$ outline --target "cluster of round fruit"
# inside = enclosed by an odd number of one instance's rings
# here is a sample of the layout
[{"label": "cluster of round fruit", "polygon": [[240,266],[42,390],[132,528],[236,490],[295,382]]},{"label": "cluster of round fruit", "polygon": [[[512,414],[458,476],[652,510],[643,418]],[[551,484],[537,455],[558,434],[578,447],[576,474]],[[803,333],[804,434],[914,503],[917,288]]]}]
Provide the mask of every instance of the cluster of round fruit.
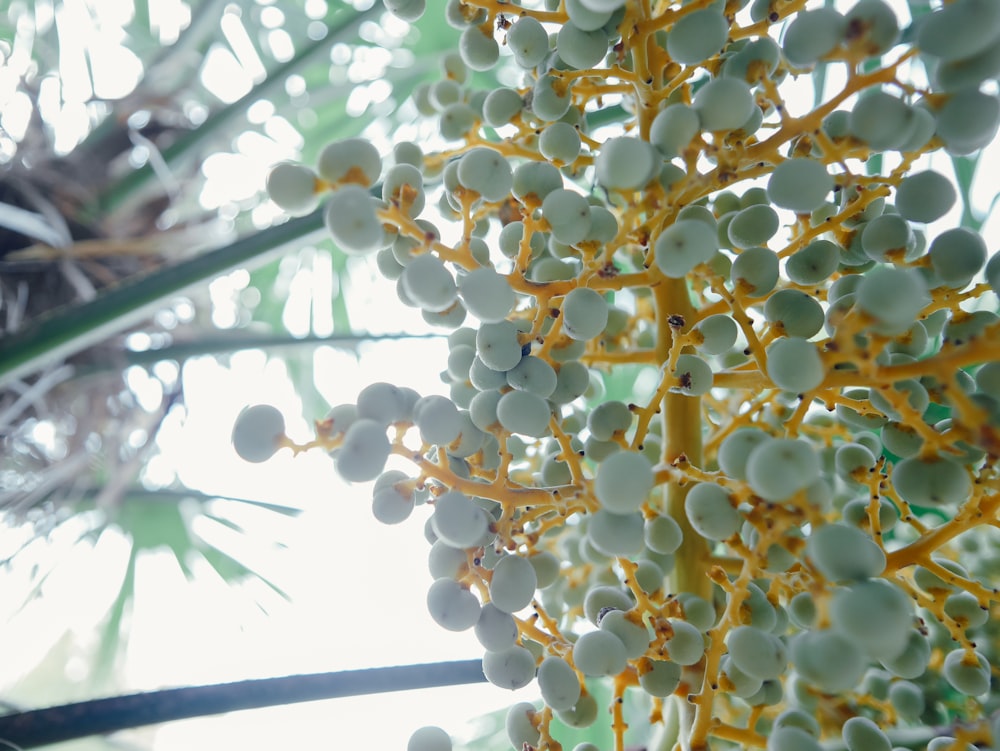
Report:
[{"label": "cluster of round fruit", "polygon": [[[558,749],[558,726],[588,727],[602,711],[587,684],[612,679],[615,751],[625,747],[625,691],[646,695],[662,748],[749,747],[820,750],[820,739],[840,738],[849,751],[888,750],[893,744],[956,747],[990,738],[991,666],[1000,664],[995,622],[996,514],[1000,504],[1000,317],[990,309],[1000,288],[1000,261],[975,230],[937,227],[959,200],[952,182],[935,170],[910,168],[926,152],[972,153],[996,138],[1000,115],[994,81],[1000,72],[998,6],[988,0],[958,0],[916,19],[907,29],[883,0],[859,0],[843,10],[782,0],[716,0],[679,5],[597,0],[512,4],[483,0],[449,0],[445,19],[462,30],[458,52],[443,56],[442,79],[417,89],[415,106],[454,147],[431,154],[405,141],[387,159],[362,138],[325,147],[315,168],[281,163],[268,176],[268,193],[289,214],[312,211],[326,192],[325,220],[337,248],[373,257],[402,300],[451,333],[444,372],[449,398],[376,383],[317,423],[316,445],[329,449],[344,479],[373,482],[373,514],[392,525],[426,505],[430,615],[446,629],[476,631],[488,680],[507,689],[537,683],[545,707],[517,704],[505,728],[514,748]],[[818,64],[847,67],[845,88],[801,117],[783,100],[780,84]],[[233,434],[238,453],[259,462],[289,442],[274,408],[257,406],[241,414]],[[507,60],[524,75],[518,86],[475,89],[472,77]],[[450,749],[447,733],[421,728],[410,751]],[[424,0],[384,0],[389,11],[410,22],[424,12]],[[863,172],[864,159],[884,151],[901,166],[884,174]],[[607,392],[619,367],[636,374],[629,393]],[[384,469],[391,453],[413,462],[413,473]],[[930,86],[913,76],[916,56],[930,69]],[[456,223],[460,240],[446,244],[443,222]]]}]

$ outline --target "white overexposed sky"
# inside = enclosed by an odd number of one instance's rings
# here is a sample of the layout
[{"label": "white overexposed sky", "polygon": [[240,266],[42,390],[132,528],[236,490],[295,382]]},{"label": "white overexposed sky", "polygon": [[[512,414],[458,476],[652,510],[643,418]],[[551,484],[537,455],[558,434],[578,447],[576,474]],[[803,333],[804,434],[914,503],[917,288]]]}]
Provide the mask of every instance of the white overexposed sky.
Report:
[{"label": "white overexposed sky", "polygon": [[[259,352],[248,352],[234,358],[228,369],[207,358],[190,364],[185,385],[189,418],[162,436],[164,453],[175,457],[182,481],[202,490],[275,502],[301,504],[308,510],[276,531],[287,548],[262,561],[261,568],[289,587],[291,605],[277,604],[270,617],[248,617],[236,636],[231,624],[188,623],[189,609],[174,614],[155,585],[139,592],[133,642],[128,672],[141,682],[194,683],[285,674],[474,658],[483,653],[471,632],[457,634],[444,631],[428,617],[424,597],[431,580],[425,564],[429,547],[421,532],[430,509],[420,506],[404,524],[388,527],[377,522],[371,514],[369,484],[351,486],[340,480],[327,456],[305,454],[293,458],[287,450],[262,465],[248,465],[235,456],[228,444],[232,420],[244,404],[266,401],[296,415],[296,396],[277,368],[269,367]],[[515,694],[485,685],[342,700],[264,711],[256,710],[229,717],[174,723],[158,731],[154,751],[218,746],[264,749],[279,743],[297,747],[337,746],[393,749],[404,748],[409,732],[423,724],[439,724],[460,734],[464,721],[523,698],[536,699],[534,686]],[[444,340],[381,343],[367,348],[360,360],[336,351],[316,352],[316,381],[326,383],[338,402],[352,401],[366,384],[380,380],[411,386],[423,394],[444,392],[435,365],[445,360]],[[163,626],[187,635],[176,640],[178,649],[163,649]],[[246,598],[247,593],[205,592],[206,597]],[[305,437],[306,426],[292,422],[289,432]],[[248,524],[249,535],[270,532]],[[248,550],[260,546],[250,539],[244,541]],[[393,292],[387,284],[377,294]]]}]

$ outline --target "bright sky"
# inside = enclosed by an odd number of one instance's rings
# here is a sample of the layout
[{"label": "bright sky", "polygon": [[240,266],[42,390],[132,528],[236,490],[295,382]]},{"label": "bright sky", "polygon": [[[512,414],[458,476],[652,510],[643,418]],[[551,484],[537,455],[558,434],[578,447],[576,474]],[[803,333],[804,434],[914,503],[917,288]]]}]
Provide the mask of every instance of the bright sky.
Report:
[{"label": "bright sky", "polygon": [[[296,397],[280,371],[253,351],[234,359],[230,370],[207,359],[191,365],[185,385],[190,413],[184,424],[164,435],[164,451],[175,457],[183,482],[204,490],[275,501],[301,503],[308,509],[302,518],[276,530],[288,549],[263,561],[264,570],[279,572],[279,580],[288,584],[293,604],[278,604],[272,617],[257,617],[245,603],[246,593],[211,592],[206,597],[228,597],[234,612],[245,614],[238,633],[226,618],[204,634],[204,621],[189,624],[190,609],[174,613],[160,586],[149,584],[144,619],[135,621],[135,645],[129,672],[138,680],[173,683],[195,682],[478,657],[482,651],[471,632],[456,634],[443,631],[427,614],[424,597],[431,580],[425,564],[428,547],[421,531],[428,511],[420,507],[408,521],[394,528],[381,525],[371,516],[368,486],[349,486],[340,481],[327,457],[305,455],[295,458],[281,453],[265,465],[247,466],[228,449],[229,427],[242,405],[259,401],[275,403],[289,415],[297,413]],[[411,730],[430,722],[461,733],[464,720],[507,705],[516,696],[487,685],[345,700],[180,723],[165,727],[157,735],[154,751],[211,747],[209,737],[230,748],[313,747],[403,748]],[[385,379],[426,393],[443,392],[432,363],[442,362],[446,351],[443,341],[417,341],[372,346],[359,363],[351,356],[329,350],[316,352],[316,383],[323,384],[333,403],[352,401],[369,382]],[[275,536],[274,528],[249,528],[248,553],[266,546]],[[181,649],[163,649],[162,632],[166,625],[188,635],[176,640]],[[380,298],[393,292],[387,285],[370,293]],[[162,572],[165,583],[177,580],[176,572]],[[292,425],[292,432],[304,437],[305,425]],[[534,690],[527,689],[515,695],[534,699]]]}]

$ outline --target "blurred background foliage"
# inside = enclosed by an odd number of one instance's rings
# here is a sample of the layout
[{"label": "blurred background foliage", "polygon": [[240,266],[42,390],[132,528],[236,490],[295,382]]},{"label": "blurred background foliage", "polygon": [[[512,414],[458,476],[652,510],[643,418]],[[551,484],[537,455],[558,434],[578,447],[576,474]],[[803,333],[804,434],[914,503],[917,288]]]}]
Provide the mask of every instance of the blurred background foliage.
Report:
[{"label": "blurred background foliage", "polygon": [[[374,322],[351,319],[348,302],[353,276],[370,274],[324,241],[316,216],[277,228],[281,212],[263,196],[266,168],[282,159],[312,160],[327,141],[358,134],[384,140],[390,128],[411,127],[416,113],[403,105],[416,83],[438,75],[435,52],[455,46],[456,32],[431,15],[413,28],[391,17],[373,0],[9,0],[0,3],[0,523],[0,623],[9,628],[25,617],[58,567],[87,562],[76,553],[110,545],[123,549],[106,598],[98,637],[75,641],[68,627],[40,638],[37,665],[17,679],[19,701],[45,705],[119,690],[115,669],[127,650],[128,623],[144,555],[167,552],[189,579],[207,566],[226,582],[258,581],[244,593],[265,610],[270,595],[285,596],[282,584],[224,542],[219,529],[245,537],[248,507],[259,530],[299,512],[298,508],[203,494],[169,471],[156,471],[157,436],[165,421],[186,419],[185,372],[193,357],[212,357],[224,366],[239,349],[258,348],[283,361],[309,421],[330,407],[314,383],[311,351],[322,342],[356,353],[363,343],[386,333],[366,330]],[[267,547],[281,544],[258,534],[251,544]],[[82,742],[73,748],[107,748],[105,741]]]}]

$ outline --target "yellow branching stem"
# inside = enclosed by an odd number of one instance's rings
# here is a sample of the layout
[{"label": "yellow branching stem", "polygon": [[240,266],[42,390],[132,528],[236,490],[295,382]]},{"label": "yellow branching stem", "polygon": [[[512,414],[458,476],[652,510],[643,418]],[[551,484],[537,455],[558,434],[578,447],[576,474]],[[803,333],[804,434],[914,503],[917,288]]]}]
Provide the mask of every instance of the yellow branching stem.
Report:
[{"label": "yellow branching stem", "polygon": [[[555,718],[590,723],[595,681],[607,680],[613,751],[624,751],[641,719],[629,715],[625,697],[647,691],[650,722],[661,728],[655,751],[765,748],[781,712],[791,706],[813,714],[824,749],[838,748],[846,721],[868,717],[890,737],[927,742],[927,730],[908,737],[906,706],[861,681],[867,667],[895,673],[894,686],[921,675],[849,612],[852,605],[898,629],[899,643],[925,650],[928,711],[957,718],[948,737],[983,739],[981,652],[997,663],[994,626],[976,632],[970,622],[996,610],[1000,592],[991,585],[1000,512],[1000,371],[974,369],[1000,362],[1000,321],[982,302],[999,284],[981,250],[971,249],[964,277],[943,253],[925,252],[907,214],[931,216],[921,201],[905,211],[907,181],[925,155],[941,148],[947,133],[932,128],[914,147],[881,147],[857,109],[877,94],[906,128],[934,118],[949,97],[910,83],[916,47],[881,40],[887,20],[865,4],[819,61],[844,67],[841,87],[804,113],[782,84],[811,70],[793,63],[789,29],[806,15],[807,0],[745,2],[629,0],[604,21],[587,4],[549,3],[547,11],[496,0],[463,0],[456,12],[511,47],[519,19],[538,34],[539,52],[505,94],[516,111],[498,125],[470,104],[468,125],[445,150],[422,156],[428,172],[444,175],[441,206],[460,237],[445,241],[412,212],[419,191],[406,185],[374,209],[375,226],[400,242],[378,260],[398,276],[403,302],[422,281],[415,266],[452,293],[446,310],[427,302],[425,317],[471,312],[488,324],[455,333],[445,375],[456,405],[440,415],[474,422],[440,442],[417,406],[370,443],[412,464],[414,476],[391,486],[434,507],[431,532],[455,490],[468,497],[472,531],[458,576],[468,608],[502,600],[501,560],[522,555],[537,566],[538,589],[513,612],[517,641],[510,658],[531,668],[557,656],[578,704],[540,710],[514,742],[541,751],[561,749]],[[278,446],[344,452],[351,428],[320,421],[314,442]],[[498,285],[508,305],[495,314],[465,286],[476,273]],[[573,39],[598,40],[607,37],[590,64],[573,65]],[[474,173],[477,158],[517,188],[495,192]],[[719,34],[707,49],[688,49],[681,24]],[[317,181],[318,191],[365,185],[366,172],[350,169],[343,181]],[[900,619],[866,599],[889,592],[902,598]],[[595,629],[611,639],[599,660],[581,647]],[[560,26],[561,65],[537,21]],[[839,654],[831,655],[796,649],[813,636]],[[574,145],[566,151],[545,136],[550,126]],[[715,84],[733,96],[716,101],[702,93]],[[567,24],[583,8],[590,30]],[[859,668],[839,681],[840,661]],[[964,546],[978,565],[960,568]],[[862,166],[890,151],[885,167]],[[822,642],[854,628],[850,640]],[[503,259],[492,253],[496,230]]]},{"label": "yellow branching stem", "polygon": [[[691,526],[684,509],[684,500],[690,485],[670,481],[663,490],[667,513],[676,521],[683,531],[683,542],[677,552],[673,584],[676,591],[695,594],[706,599],[710,597],[711,583],[706,575],[709,552],[706,541]],[[661,418],[664,437],[662,461],[670,466],[680,462],[698,467],[702,465],[702,423],[700,398],[669,391],[663,398]],[[672,341],[672,330],[665,320],[673,314],[689,319],[693,312],[686,280],[665,279],[653,289],[658,321],[656,350],[659,362],[667,363]]]}]

